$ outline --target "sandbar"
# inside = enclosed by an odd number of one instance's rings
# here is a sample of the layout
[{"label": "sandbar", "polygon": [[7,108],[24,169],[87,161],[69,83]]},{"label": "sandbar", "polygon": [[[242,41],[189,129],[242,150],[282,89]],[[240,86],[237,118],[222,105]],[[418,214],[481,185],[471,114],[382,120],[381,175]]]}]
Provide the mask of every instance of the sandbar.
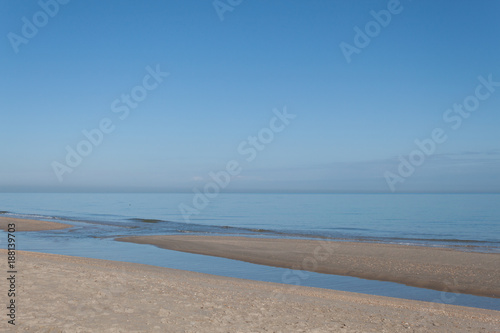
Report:
[{"label": "sandbar", "polygon": [[442,291],[492,297],[500,297],[500,253],[490,253],[466,252],[447,248],[354,242],[335,242],[331,241],[220,236],[193,236],[189,235],[173,236],[163,236],[141,236],[120,238],[116,240],[141,244],[151,244],[165,249],[228,258],[257,264],[330,274],[401,283],[410,286],[432,289]]},{"label": "sandbar", "polygon": [[72,227],[72,225],[55,222],[43,221],[28,219],[23,219],[6,217],[0,216],[0,229],[6,231],[8,230],[8,224],[15,224],[15,231],[34,231],[55,230],[68,228]]}]

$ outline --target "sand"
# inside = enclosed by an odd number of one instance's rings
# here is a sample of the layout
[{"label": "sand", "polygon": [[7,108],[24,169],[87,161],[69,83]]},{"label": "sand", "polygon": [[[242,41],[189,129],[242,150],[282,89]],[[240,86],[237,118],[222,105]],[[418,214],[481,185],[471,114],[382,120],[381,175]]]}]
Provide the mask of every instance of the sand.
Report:
[{"label": "sand", "polygon": [[[7,308],[0,322],[0,332],[229,332],[476,332],[500,332],[500,311],[496,311],[359,294],[314,288],[230,278],[145,265],[21,251],[16,251],[15,295],[16,313],[15,327],[8,323]],[[336,243],[284,241],[235,237],[182,237],[172,236],[169,240],[160,235],[159,238],[134,238],[135,242],[155,243],[159,246],[196,253],[202,253],[227,257],[236,256],[245,261],[260,260],[264,263],[282,267],[300,265],[303,270],[308,265],[321,267],[325,263],[345,260],[351,268],[346,275],[356,274],[358,267],[369,267],[384,262],[383,270],[399,272],[401,258],[412,257],[411,271],[419,264],[431,263],[442,273],[448,271],[447,265],[463,273],[462,269],[471,264],[485,274],[497,274],[498,256],[471,256],[466,253],[451,251],[454,257],[440,257],[439,252],[421,252],[402,247],[395,252],[374,244],[355,244],[345,247]],[[52,222],[34,221],[0,217],[0,228],[5,229],[7,224],[15,222],[17,231],[36,231],[67,228],[72,226]],[[4,278],[0,278],[0,293],[6,306],[9,301],[8,293],[7,251],[0,249],[0,260],[5,263]],[[488,289],[495,288],[495,282],[488,278],[482,280]],[[482,271],[491,259],[490,271]],[[439,265],[439,259],[452,261]],[[370,265],[365,261],[375,261]]]},{"label": "sand", "polygon": [[493,297],[500,297],[500,253],[484,253],[466,252],[442,248],[385,244],[344,242],[331,242],[315,240],[305,240],[238,237],[183,236],[145,236],[120,238],[116,240],[144,244],[150,244],[166,249],[221,257],[265,265],[325,273],[401,283],[412,286],[451,292]]},{"label": "sand", "polygon": [[[422,302],[375,296],[230,278],[137,264],[19,251],[18,257],[16,329],[20,332],[194,332],[432,332],[500,332],[500,311],[496,311]],[[14,332],[7,322],[6,315],[1,315],[0,332]],[[2,277],[0,285],[1,290],[7,290],[7,281]],[[0,250],[1,260],[6,263],[6,251]]]},{"label": "sand", "polygon": [[16,231],[33,231],[54,230],[63,229],[72,227],[72,225],[54,222],[41,221],[28,219],[23,219],[4,217],[0,216],[0,229],[6,231],[8,230],[8,224],[15,224]]}]

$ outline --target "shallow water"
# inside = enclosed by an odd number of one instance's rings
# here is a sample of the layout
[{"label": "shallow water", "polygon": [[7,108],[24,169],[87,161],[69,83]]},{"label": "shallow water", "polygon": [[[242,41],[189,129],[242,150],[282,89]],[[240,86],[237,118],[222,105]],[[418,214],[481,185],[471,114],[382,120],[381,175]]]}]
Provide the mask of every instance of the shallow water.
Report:
[{"label": "shallow water", "polygon": [[0,194],[1,210],[4,216],[34,218],[56,221],[66,221],[76,227],[65,230],[18,233],[17,248],[24,250],[133,262],[255,280],[293,284],[380,295],[500,310],[500,299],[440,292],[393,283],[283,269],[252,264],[227,259],[176,252],[145,245],[117,242],[113,240],[117,236],[191,233],[278,237],[322,238],[451,247],[469,251],[500,252],[500,195],[348,195],[326,194],[222,194],[215,198],[198,214],[192,216],[189,222],[185,221],[178,208],[180,203],[191,204],[194,194]]},{"label": "shallow water", "polygon": [[206,207],[186,220],[179,209],[180,204],[193,207],[193,193],[138,194],[10,194],[0,193],[1,211],[8,211],[7,215],[34,218],[72,219],[126,227],[125,234],[155,234],[189,232],[244,234],[257,233],[263,235],[282,237],[326,237],[335,239],[362,240],[406,244],[420,244],[430,246],[460,247],[467,250],[490,252],[500,252],[500,194],[336,194],[221,194],[210,200]]}]

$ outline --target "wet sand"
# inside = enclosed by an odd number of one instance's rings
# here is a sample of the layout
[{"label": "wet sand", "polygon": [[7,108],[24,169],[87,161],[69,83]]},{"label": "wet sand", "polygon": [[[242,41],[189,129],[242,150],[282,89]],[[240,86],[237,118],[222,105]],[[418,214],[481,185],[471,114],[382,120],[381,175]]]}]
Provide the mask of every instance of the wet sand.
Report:
[{"label": "wet sand", "polygon": [[258,264],[294,269],[299,269],[323,273],[402,283],[410,286],[427,288],[443,291],[493,297],[500,297],[500,254],[467,252],[450,249],[386,244],[346,242],[336,242],[313,240],[279,239],[240,237],[183,236],[144,236],[119,238],[118,241],[155,245],[161,248],[192,253],[222,257]]},{"label": "wet sand", "polygon": [[8,230],[8,224],[15,224],[16,231],[33,231],[54,230],[63,229],[72,227],[72,225],[54,222],[42,221],[27,219],[23,219],[4,217],[0,216],[0,229],[6,231]]},{"label": "wet sand", "polygon": [[[18,272],[16,282],[18,287],[16,297],[17,310],[16,329],[20,332],[240,332],[452,332],[500,332],[500,311],[495,311],[367,295],[230,278],[144,265],[30,252],[18,251]],[[0,332],[14,332],[5,315],[0,324]],[[0,290],[7,290],[7,279],[1,279]],[[0,260],[6,263],[6,250],[0,250]]]}]

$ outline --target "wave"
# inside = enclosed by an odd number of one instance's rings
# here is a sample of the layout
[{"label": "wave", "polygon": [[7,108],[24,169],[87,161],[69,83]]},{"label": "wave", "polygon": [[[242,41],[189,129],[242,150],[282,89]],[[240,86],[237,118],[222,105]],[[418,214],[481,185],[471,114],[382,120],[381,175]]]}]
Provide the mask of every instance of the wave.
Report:
[{"label": "wave", "polygon": [[64,219],[59,217],[53,216],[35,214],[19,213],[15,213],[6,211],[2,211],[1,214],[8,215],[11,217],[15,218],[30,219],[34,219],[53,220],[64,220]]},{"label": "wave", "polygon": [[494,241],[480,240],[462,239],[440,238],[403,238],[391,237],[387,237],[387,239],[402,240],[422,241],[425,242],[440,242],[449,243],[447,242],[454,243],[477,243],[481,244],[482,243],[484,244],[499,243]]},{"label": "wave", "polygon": [[131,218],[128,220],[133,221],[147,223],[154,223],[165,222],[169,222],[167,221],[166,221],[155,219],[136,218]]},{"label": "wave", "polygon": [[[281,230],[270,228],[255,228],[250,227],[179,222],[158,219],[137,217],[131,218],[110,215],[109,219],[114,221],[107,220],[108,216],[101,216],[90,219],[63,216],[32,214],[23,214],[4,211],[0,211],[0,214],[19,218],[71,222],[115,227],[128,229],[135,234],[160,234],[183,233],[192,233],[218,235],[242,235],[250,237],[269,237],[288,238],[317,239],[337,241],[372,242],[391,244],[446,247],[485,252],[500,252],[500,242],[496,240],[480,240],[438,237],[433,237],[406,237],[370,236],[373,230],[353,227],[325,228],[306,230],[299,230],[287,229]],[[111,237],[109,233],[114,233],[112,229],[108,229],[105,237]],[[358,233],[350,235],[349,231],[362,232]]]},{"label": "wave", "polygon": [[22,219],[27,219],[47,221],[67,222],[72,223],[70,222],[81,223],[99,225],[113,226],[120,227],[129,228],[128,226],[124,226],[119,223],[114,222],[89,220],[82,218],[62,216],[43,215],[37,214],[17,213],[9,212],[4,214],[10,216],[10,217]]}]

